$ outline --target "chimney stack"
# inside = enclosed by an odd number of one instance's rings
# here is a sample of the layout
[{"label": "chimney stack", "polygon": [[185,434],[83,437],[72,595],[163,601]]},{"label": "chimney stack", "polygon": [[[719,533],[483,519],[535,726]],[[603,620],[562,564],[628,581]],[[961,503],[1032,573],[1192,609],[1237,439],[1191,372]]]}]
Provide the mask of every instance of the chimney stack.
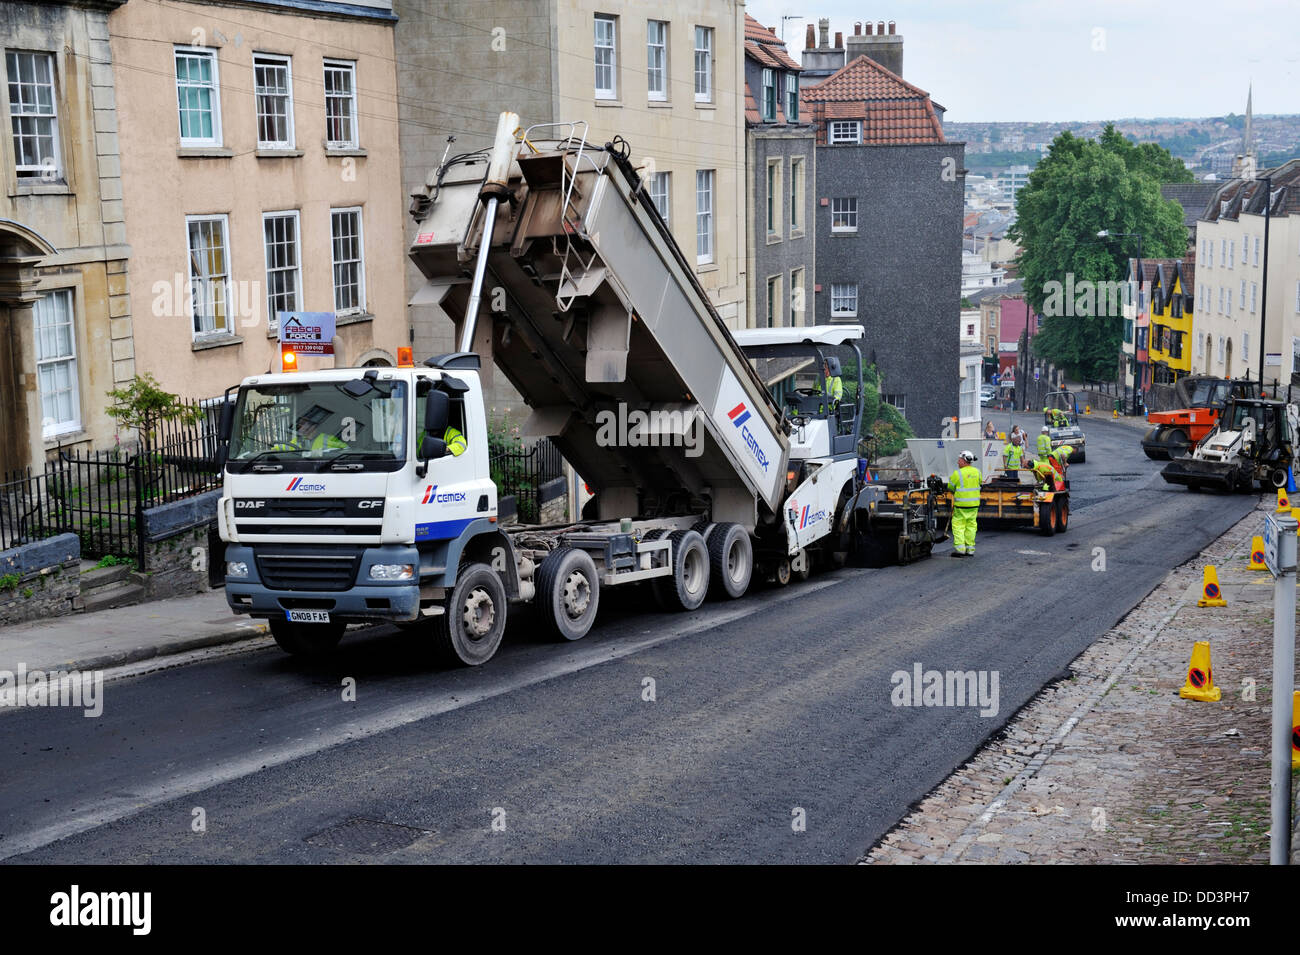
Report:
[{"label": "chimney stack", "polygon": [[769,26],[768,29],[770,34],[775,35],[776,31],[775,26]]},{"label": "chimney stack", "polygon": [[815,28],[812,23],[808,23],[806,27],[805,50],[813,50],[815,47]]},{"label": "chimney stack", "polygon": [[844,62],[850,62],[860,56],[865,56],[899,76],[903,76],[903,37],[897,33],[897,21],[889,20],[887,29],[885,20],[874,24],[870,21],[865,21],[866,28],[863,35],[848,36]]}]

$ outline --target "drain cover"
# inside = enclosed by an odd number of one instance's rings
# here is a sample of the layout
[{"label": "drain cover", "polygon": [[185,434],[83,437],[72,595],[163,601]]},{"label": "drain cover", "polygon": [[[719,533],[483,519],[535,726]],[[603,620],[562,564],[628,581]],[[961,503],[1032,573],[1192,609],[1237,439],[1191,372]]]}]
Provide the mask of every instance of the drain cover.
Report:
[{"label": "drain cover", "polygon": [[308,837],[304,841],[312,845],[371,854],[384,854],[408,846],[432,831],[361,818],[354,818]]}]

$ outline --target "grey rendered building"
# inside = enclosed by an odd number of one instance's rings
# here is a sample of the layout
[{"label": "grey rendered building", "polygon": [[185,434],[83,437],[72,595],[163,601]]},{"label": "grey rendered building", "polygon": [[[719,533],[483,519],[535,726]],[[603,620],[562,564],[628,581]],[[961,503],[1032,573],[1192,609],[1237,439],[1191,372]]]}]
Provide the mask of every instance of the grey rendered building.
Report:
[{"label": "grey rendered building", "polygon": [[[941,111],[927,94],[859,51],[865,42],[885,37],[852,36],[847,48],[855,57],[825,80],[802,91],[803,104],[816,129],[816,260],[814,310],[816,323],[857,322],[866,327],[865,353],[881,374],[883,398],[901,409],[919,437],[940,436],[945,419],[959,416],[960,355],[956,315],[960,299],[965,145],[944,141]],[[901,69],[901,36],[890,32],[886,39]]]},{"label": "grey rendered building", "polygon": [[814,324],[810,304],[815,261],[815,231],[813,227],[815,180],[815,129],[799,107],[799,67],[772,31],[746,15],[744,68],[746,89],[746,187],[750,200],[747,227],[748,326],[775,327]]}]

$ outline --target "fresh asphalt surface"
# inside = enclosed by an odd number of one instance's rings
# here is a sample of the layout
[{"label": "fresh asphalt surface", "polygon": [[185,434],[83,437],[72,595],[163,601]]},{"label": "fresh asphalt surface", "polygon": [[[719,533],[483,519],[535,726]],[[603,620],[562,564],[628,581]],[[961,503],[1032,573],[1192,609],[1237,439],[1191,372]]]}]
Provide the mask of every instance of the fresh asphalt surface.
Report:
[{"label": "fresh asphalt surface", "polygon": [[[474,670],[440,670],[423,661],[416,637],[388,629],[349,636],[331,664],[305,665],[269,647],[105,684],[103,716],[91,720],[70,709],[18,709],[0,714],[0,740],[11,761],[0,779],[0,859],[41,863],[160,862],[852,862],[1163,578],[1247,513],[1256,498],[1195,494],[1165,484],[1139,449],[1137,430],[1102,419],[1087,420],[1088,461],[1071,469],[1073,508],[1069,533],[1044,539],[1031,531],[980,531],[975,560],[950,560],[946,543],[932,559],[904,568],[839,570],[781,590],[757,587],[741,601],[708,604],[694,615],[660,615],[610,589],[594,632],[574,645],[547,643],[520,612],[495,660]],[[890,675],[920,662],[924,668],[998,671],[997,715],[982,718],[975,708],[894,707]],[[356,702],[342,701],[345,678],[355,679]],[[1105,571],[1092,570],[1097,547],[1104,548]],[[791,826],[796,809],[803,809],[806,832]],[[193,831],[200,810],[207,831]]]}]

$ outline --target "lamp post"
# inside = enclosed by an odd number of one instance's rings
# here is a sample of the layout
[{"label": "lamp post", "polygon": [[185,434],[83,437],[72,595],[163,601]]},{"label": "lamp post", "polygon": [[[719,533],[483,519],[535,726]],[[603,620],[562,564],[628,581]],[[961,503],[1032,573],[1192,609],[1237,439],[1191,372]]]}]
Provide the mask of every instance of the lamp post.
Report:
[{"label": "lamp post", "polygon": [[[1137,315],[1135,312],[1134,323],[1134,385],[1131,406],[1133,416],[1138,414],[1138,394],[1145,374],[1144,365],[1137,361],[1137,332],[1138,326]],[[1137,241],[1137,263],[1136,268],[1139,291],[1139,304],[1141,303],[1142,265],[1142,234],[1135,232],[1114,232],[1104,229],[1097,232],[1097,238],[1120,237],[1135,237]]]}]

